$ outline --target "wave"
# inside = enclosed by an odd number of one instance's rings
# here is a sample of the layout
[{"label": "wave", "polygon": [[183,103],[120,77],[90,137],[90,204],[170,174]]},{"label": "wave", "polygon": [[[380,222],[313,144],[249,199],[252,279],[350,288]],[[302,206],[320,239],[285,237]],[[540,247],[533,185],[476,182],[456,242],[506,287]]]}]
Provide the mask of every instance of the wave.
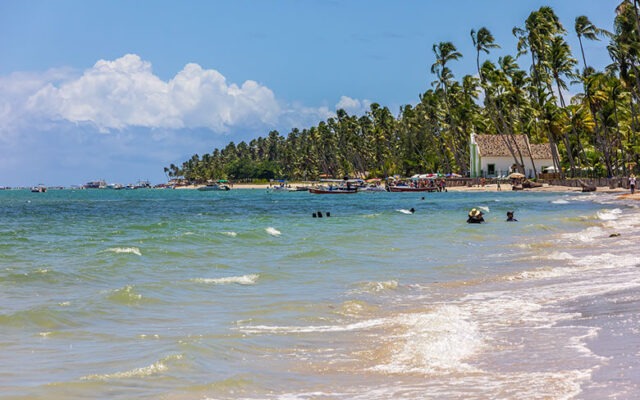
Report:
[{"label": "wave", "polygon": [[106,380],[136,378],[140,378],[157,375],[167,371],[171,362],[174,362],[183,359],[183,355],[179,354],[168,356],[150,365],[125,371],[117,372],[106,374],[94,374],[81,377],[81,380],[97,380],[101,381]]},{"label": "wave", "polygon": [[356,290],[357,293],[377,293],[385,291],[394,290],[398,289],[399,283],[395,280],[388,280],[390,281],[372,282],[365,282],[358,285],[359,286]]},{"label": "wave", "polygon": [[378,365],[371,367],[371,370],[389,373],[405,374],[410,373],[430,373],[442,371],[472,371],[472,367],[464,362],[483,348],[484,344],[477,324],[471,320],[471,315],[461,308],[453,305],[442,305],[428,312],[405,314],[392,318],[389,322],[395,334],[390,337],[390,341],[386,344],[387,354]]},{"label": "wave", "polygon": [[570,202],[564,199],[558,199],[550,202],[553,204],[570,204]]},{"label": "wave", "polygon": [[286,334],[315,333],[345,332],[352,331],[365,330],[386,325],[388,325],[388,320],[383,318],[381,319],[373,319],[349,324],[339,325],[321,325],[299,326],[275,326],[261,325],[247,326],[236,328],[240,331],[247,334]]},{"label": "wave", "polygon": [[228,277],[218,278],[195,278],[190,280],[191,282],[209,284],[213,284],[220,285],[229,284],[252,285],[256,284],[259,278],[259,274],[248,274],[248,275]]},{"label": "wave", "polygon": [[149,297],[145,297],[141,294],[137,292],[134,285],[126,285],[125,287],[111,291],[107,298],[109,300],[115,303],[125,305],[135,305],[143,303],[154,303],[158,301]]},{"label": "wave", "polygon": [[414,213],[410,211],[412,210],[402,209],[397,209],[396,211],[401,213],[409,215]]},{"label": "wave", "polygon": [[277,237],[281,235],[281,232],[278,230],[272,227],[269,227],[264,230],[269,234],[269,235]]},{"label": "wave", "polygon": [[220,232],[220,234],[231,237],[237,237],[237,233],[232,231],[222,231],[224,232]]},{"label": "wave", "polygon": [[115,248],[110,248],[106,250],[117,254],[133,254],[138,256],[142,256],[142,254],[139,248],[135,247],[113,247]]},{"label": "wave", "polygon": [[13,271],[10,269],[4,270],[9,273],[3,276],[0,272],[0,282],[28,283],[40,281],[48,283],[57,283],[62,280],[66,279],[67,274],[62,273],[46,268],[39,268],[35,270],[23,272]]},{"label": "wave", "polygon": [[563,234],[562,237],[569,240],[573,241],[586,242],[592,242],[596,240],[596,238],[602,238],[609,235],[601,228],[596,226],[594,226],[575,233],[571,233]]},{"label": "wave", "polygon": [[0,326],[17,327],[17,328],[36,327],[39,329],[44,329],[48,332],[61,329],[78,326],[78,323],[72,314],[66,310],[62,310],[47,306],[41,306],[19,311],[10,314],[0,314]]},{"label": "wave", "polygon": [[597,216],[600,220],[607,221],[617,220],[621,215],[623,211],[617,208],[616,209],[606,210],[601,211],[597,212]]}]

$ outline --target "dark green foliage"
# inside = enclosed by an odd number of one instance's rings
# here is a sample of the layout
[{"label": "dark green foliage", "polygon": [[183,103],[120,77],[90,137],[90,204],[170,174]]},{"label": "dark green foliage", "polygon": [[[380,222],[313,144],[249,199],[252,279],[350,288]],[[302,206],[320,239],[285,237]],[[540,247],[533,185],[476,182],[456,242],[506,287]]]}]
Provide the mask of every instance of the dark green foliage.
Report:
[{"label": "dark green foliage", "polygon": [[[616,9],[613,34],[594,26],[585,15],[575,18],[574,33],[579,40],[581,63],[574,57],[565,37],[569,34],[550,7],[542,7],[529,15],[522,28],[514,28],[513,33],[518,38],[517,55],[500,57],[497,63],[480,58],[490,56],[490,50],[498,47],[491,32],[485,26],[470,33],[476,51],[473,58],[478,70],[478,77],[466,76],[456,81],[450,66],[463,58],[453,43],[443,42],[432,45],[435,60],[430,69],[435,77],[431,88],[422,93],[417,104],[402,106],[397,117],[386,107],[373,103],[363,117],[351,116],[344,110],[338,110],[336,116],[302,131],[294,129],[284,137],[273,131],[248,143],[230,144],[202,157],[195,155],[180,166],[172,165],[164,169],[169,178],[180,176],[199,182],[214,179],[316,179],[321,176],[381,177],[430,172],[467,174],[469,167],[468,145],[471,134],[527,134],[531,143],[553,143],[555,166],[571,176],[591,175],[620,176],[637,169],[640,147],[640,19],[637,0],[623,0]],[[612,61],[605,71],[596,71],[586,65],[583,40],[609,40],[607,48]],[[514,164],[521,164],[527,149],[514,149]],[[584,91],[571,99],[565,98],[570,82],[574,93],[579,86]]]}]

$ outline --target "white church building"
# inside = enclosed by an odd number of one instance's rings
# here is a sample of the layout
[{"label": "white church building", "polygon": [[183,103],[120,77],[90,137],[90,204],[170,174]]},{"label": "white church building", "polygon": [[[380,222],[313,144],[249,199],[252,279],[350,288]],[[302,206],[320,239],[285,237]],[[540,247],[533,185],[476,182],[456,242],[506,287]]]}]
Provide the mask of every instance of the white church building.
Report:
[{"label": "white church building", "polygon": [[535,177],[537,173],[545,172],[550,167],[554,167],[551,144],[530,144],[527,135],[482,135],[472,134],[470,142],[470,177],[504,177],[518,170],[517,165],[523,163],[525,174],[529,179]]}]

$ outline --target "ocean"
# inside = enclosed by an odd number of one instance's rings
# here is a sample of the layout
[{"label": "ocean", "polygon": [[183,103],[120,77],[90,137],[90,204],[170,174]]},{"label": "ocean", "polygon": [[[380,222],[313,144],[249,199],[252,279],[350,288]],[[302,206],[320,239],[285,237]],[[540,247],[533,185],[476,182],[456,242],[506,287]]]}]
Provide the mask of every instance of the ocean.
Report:
[{"label": "ocean", "polygon": [[[640,204],[618,200],[615,194],[527,192],[364,193],[352,195],[314,195],[306,192],[274,193],[256,189],[209,192],[145,189],[128,191],[94,190],[0,191],[0,398],[7,399],[477,399],[628,399],[640,398]],[[486,224],[466,224],[467,213],[472,207],[484,210]],[[504,222],[508,211],[513,210],[519,222]]]}]

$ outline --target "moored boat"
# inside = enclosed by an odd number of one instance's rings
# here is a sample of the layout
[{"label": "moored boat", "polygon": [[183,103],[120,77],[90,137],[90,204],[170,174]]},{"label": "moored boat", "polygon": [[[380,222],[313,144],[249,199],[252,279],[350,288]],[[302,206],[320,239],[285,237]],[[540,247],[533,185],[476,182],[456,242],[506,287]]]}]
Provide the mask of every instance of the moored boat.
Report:
[{"label": "moored boat", "polygon": [[231,189],[228,185],[216,183],[211,183],[204,186],[198,187],[197,191],[227,191]]},{"label": "moored boat", "polygon": [[46,192],[47,188],[42,184],[40,184],[31,188],[31,192],[38,193],[42,193]]},{"label": "moored boat", "polygon": [[388,190],[391,192],[433,192],[438,190],[437,187],[414,187],[406,185],[398,185],[396,186],[389,186]]},{"label": "moored boat", "polygon": [[327,182],[327,184],[317,186],[309,188],[309,192],[315,194],[353,194],[358,192],[358,187],[361,181],[359,180],[348,180],[350,179],[338,180],[325,179],[320,182]]},{"label": "moored boat", "polygon": [[107,183],[103,180],[98,180],[96,181],[92,181],[88,182],[84,185],[83,186],[84,189],[103,189],[107,187]]},{"label": "moored boat", "polygon": [[350,194],[357,193],[357,187],[353,187],[349,188],[327,185],[322,185],[317,187],[308,189],[309,192],[315,194]]}]

